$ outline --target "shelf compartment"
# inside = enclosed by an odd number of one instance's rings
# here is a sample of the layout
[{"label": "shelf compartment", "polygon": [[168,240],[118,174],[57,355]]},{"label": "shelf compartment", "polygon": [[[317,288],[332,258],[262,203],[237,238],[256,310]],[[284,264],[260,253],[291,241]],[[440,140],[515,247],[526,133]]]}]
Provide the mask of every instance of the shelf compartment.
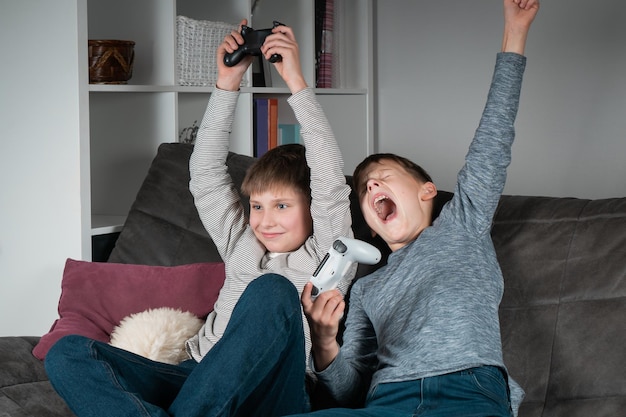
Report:
[{"label": "shelf compartment", "polygon": [[91,93],[90,99],[91,200],[92,213],[103,213],[115,215],[126,215],[146,175],[160,143],[177,141],[175,122],[176,93],[135,93],[129,94],[107,93]]},{"label": "shelf compartment", "polygon": [[131,40],[135,42],[135,54],[132,77],[127,84],[152,85],[165,85],[174,83],[175,75],[174,58],[175,50],[175,39],[174,0],[88,0],[88,39],[110,39]]}]

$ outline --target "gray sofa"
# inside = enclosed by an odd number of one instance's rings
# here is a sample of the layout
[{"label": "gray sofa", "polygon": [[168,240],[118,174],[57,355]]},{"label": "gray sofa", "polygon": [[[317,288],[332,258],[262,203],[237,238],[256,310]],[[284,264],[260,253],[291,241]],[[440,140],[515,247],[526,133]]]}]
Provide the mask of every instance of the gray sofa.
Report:
[{"label": "gray sofa", "polygon": [[[525,388],[527,395],[519,414],[524,417],[603,417],[625,416],[626,406],[626,257],[626,198],[594,200],[529,196],[503,196],[495,217],[492,235],[505,278],[505,291],[500,310],[505,360],[513,377]],[[188,159],[193,147],[183,144],[163,144],[160,148],[108,261],[152,265],[176,265],[197,262],[219,261],[219,257],[200,223],[188,191]],[[73,416],[47,380],[42,363],[30,354],[39,337],[1,337],[0,342],[0,417],[34,416],[38,417]],[[252,158],[230,154],[229,169],[236,182],[240,182]],[[380,246],[380,241],[372,240],[354,199],[353,214],[356,236]],[[438,201],[439,208],[451,195],[441,191]],[[325,404],[323,395],[315,401],[320,407]],[[359,275],[369,272],[363,267]]]}]

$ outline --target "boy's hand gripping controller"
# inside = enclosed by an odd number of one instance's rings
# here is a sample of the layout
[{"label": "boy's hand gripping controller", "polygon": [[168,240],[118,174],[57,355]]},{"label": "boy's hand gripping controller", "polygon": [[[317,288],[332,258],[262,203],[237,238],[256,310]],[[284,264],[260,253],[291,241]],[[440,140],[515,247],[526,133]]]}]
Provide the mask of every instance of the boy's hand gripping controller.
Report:
[{"label": "boy's hand gripping controller", "polygon": [[377,264],[381,259],[381,252],[375,247],[370,244],[360,240],[346,237],[342,237],[335,240],[328,252],[323,259],[310,280],[313,284],[311,295],[314,300],[321,292],[330,290],[336,287],[352,263],[357,262],[372,265]]},{"label": "boy's hand gripping controller", "polygon": [[[266,37],[272,33],[272,29],[283,24],[277,21],[273,21],[273,28],[254,30],[253,28],[243,25],[240,32],[244,39],[244,43],[240,45],[238,49],[231,53],[226,53],[224,57],[224,64],[229,67],[231,67],[237,64],[247,55],[257,56],[261,55],[261,49]],[[278,54],[273,54],[269,59],[270,63],[280,62],[283,58]]]}]

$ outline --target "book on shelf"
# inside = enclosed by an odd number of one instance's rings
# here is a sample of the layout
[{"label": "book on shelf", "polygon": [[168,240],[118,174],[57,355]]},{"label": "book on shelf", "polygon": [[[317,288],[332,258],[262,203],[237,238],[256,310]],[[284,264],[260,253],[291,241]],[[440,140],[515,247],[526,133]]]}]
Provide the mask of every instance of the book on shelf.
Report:
[{"label": "book on shelf", "polygon": [[320,65],[322,46],[322,35],[324,19],[325,8],[325,4],[326,0],[316,0],[314,5],[315,9],[315,20],[314,24],[315,38],[315,75],[316,87],[318,87],[318,84]]},{"label": "book on shelf", "polygon": [[316,88],[329,88],[333,87],[333,63],[334,59],[333,54],[334,45],[335,13],[334,0],[316,0],[315,9],[316,16],[315,20],[316,40]]},{"label": "book on shelf", "polygon": [[300,132],[300,124],[279,124],[278,127],[279,132],[278,137],[278,144],[281,145],[296,143],[301,143]]},{"label": "book on shelf", "polygon": [[278,144],[278,98],[269,98],[268,101],[269,112],[268,115],[269,132],[268,137],[268,150],[275,148]]},{"label": "book on shelf", "polygon": [[259,157],[263,155],[268,150],[269,138],[269,104],[267,99],[254,98],[253,117],[253,134],[254,156]]},{"label": "book on shelf", "polygon": [[259,157],[272,148],[278,146],[278,98],[254,98],[253,116],[254,128],[253,133],[254,156]]}]

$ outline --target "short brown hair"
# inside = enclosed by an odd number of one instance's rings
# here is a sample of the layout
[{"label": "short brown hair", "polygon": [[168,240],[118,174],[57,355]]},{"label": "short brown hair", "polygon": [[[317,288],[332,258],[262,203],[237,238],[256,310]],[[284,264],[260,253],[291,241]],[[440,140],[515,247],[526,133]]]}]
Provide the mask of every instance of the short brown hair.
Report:
[{"label": "short brown hair", "polygon": [[363,178],[366,173],[367,169],[371,164],[378,163],[385,160],[394,162],[402,167],[411,175],[420,182],[432,182],[431,176],[420,166],[408,159],[392,153],[378,153],[367,156],[355,169],[353,175],[353,182],[356,193],[359,200],[366,190],[366,180]]},{"label": "short brown hair", "polygon": [[282,187],[290,187],[304,194],[310,203],[311,199],[310,180],[310,169],[307,164],[304,145],[298,144],[286,144],[274,148],[268,151],[255,162],[247,171],[244,179],[242,183],[241,190],[244,195],[249,196],[256,193],[260,193]]}]

